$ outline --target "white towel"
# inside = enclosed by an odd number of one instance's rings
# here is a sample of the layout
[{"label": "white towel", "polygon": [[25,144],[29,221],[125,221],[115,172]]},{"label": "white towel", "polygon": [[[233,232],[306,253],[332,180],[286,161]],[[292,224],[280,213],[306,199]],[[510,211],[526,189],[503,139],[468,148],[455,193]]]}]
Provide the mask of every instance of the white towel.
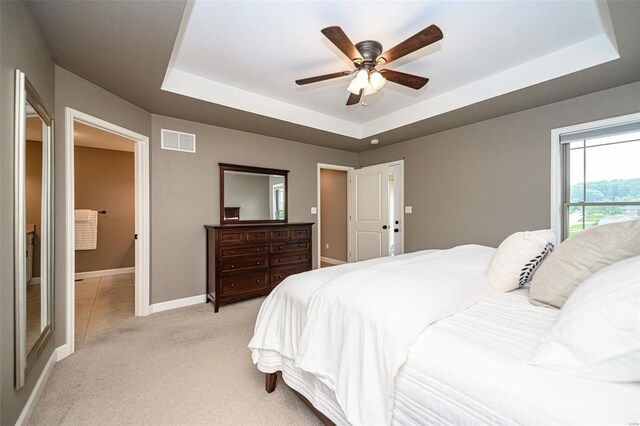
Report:
[{"label": "white towel", "polygon": [[90,220],[91,216],[92,210],[86,209],[79,209],[75,210],[75,222],[86,222]]},{"label": "white towel", "polygon": [[[75,250],[93,250],[97,248],[97,237],[98,215],[98,211],[88,210],[75,210]],[[88,216],[88,220],[82,220],[85,211]]]}]

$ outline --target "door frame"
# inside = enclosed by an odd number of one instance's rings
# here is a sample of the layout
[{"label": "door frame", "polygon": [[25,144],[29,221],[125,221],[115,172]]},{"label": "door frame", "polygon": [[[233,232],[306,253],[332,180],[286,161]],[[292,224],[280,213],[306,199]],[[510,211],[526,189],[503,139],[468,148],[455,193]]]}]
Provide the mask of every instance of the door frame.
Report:
[{"label": "door frame", "polygon": [[[354,167],[322,163],[317,163],[317,241],[317,246],[316,255],[317,267],[320,268],[321,262],[321,250],[322,246],[321,233],[321,169],[336,170],[348,172],[354,170]],[[350,262],[351,258],[350,254],[351,238],[351,222],[350,217],[351,213],[350,208],[350,186],[347,175],[347,262]]]},{"label": "door frame", "polygon": [[65,111],[65,189],[66,211],[65,215],[66,229],[65,241],[66,245],[66,347],[61,356],[65,357],[75,352],[75,222],[74,218],[75,204],[74,122],[79,122],[117,135],[132,140],[135,144],[134,155],[135,173],[135,232],[138,236],[135,249],[135,316],[145,316],[149,314],[150,236],[150,211],[149,200],[150,194],[149,137],[143,135],[66,106]]},{"label": "door frame", "polygon": [[[405,174],[404,159],[389,162],[376,164],[370,164],[366,166],[361,166],[359,170],[363,168],[377,166],[400,166],[400,177],[399,181],[400,185],[400,218],[401,216],[399,232],[400,236],[400,244],[401,254],[405,254],[405,240],[404,236],[405,232],[405,202],[404,198],[405,188],[404,184],[405,180]],[[348,261],[352,263],[353,257],[353,251],[351,245],[351,230],[352,226],[351,222],[353,221],[349,210],[349,223],[348,227],[349,235],[349,246]],[[349,188],[350,188],[352,182],[348,182]],[[351,200],[349,200],[349,208],[350,210]],[[396,189],[398,184],[396,180]],[[393,223],[389,226],[395,225]]]}]

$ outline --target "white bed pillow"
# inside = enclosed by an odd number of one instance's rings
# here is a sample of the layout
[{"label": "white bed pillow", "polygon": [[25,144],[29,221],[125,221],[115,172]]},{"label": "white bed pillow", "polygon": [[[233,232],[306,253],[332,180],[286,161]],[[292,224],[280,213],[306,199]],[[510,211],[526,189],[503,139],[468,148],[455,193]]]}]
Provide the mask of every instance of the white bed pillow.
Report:
[{"label": "white bed pillow", "polygon": [[492,293],[502,293],[514,290],[529,282],[535,271],[549,253],[553,250],[556,239],[555,234],[552,230],[540,230],[536,231],[517,232],[507,237],[498,247],[490,262],[485,274],[487,288]]},{"label": "white bed pillow", "polygon": [[599,226],[587,229],[567,239],[559,245],[540,267],[531,281],[531,286],[529,295],[531,303],[544,306],[561,308],[577,286],[585,280],[592,274],[607,266],[628,258],[640,255],[640,220],[614,223]]},{"label": "white bed pillow", "polygon": [[640,256],[635,256],[608,266],[593,274],[577,287],[564,305],[555,324],[543,338],[530,362],[532,364],[549,368],[570,371],[578,375],[598,380],[617,382],[640,382]]}]

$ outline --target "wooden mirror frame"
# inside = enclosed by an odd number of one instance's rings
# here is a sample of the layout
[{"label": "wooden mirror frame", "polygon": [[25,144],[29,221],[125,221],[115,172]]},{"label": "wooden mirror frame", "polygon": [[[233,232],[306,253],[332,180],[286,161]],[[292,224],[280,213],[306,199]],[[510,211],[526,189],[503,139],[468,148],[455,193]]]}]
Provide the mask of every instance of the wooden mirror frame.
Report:
[{"label": "wooden mirror frame", "polygon": [[[225,225],[234,224],[248,224],[271,223],[288,223],[288,207],[289,203],[288,198],[288,176],[289,170],[274,169],[242,165],[238,165],[225,163],[219,163],[220,173],[220,223]],[[224,212],[225,208],[224,203],[224,177],[225,171],[231,171],[252,173],[270,175],[279,175],[284,177],[285,202],[284,215],[284,219],[249,220],[244,220],[240,219],[236,220],[225,220],[225,216]]]}]

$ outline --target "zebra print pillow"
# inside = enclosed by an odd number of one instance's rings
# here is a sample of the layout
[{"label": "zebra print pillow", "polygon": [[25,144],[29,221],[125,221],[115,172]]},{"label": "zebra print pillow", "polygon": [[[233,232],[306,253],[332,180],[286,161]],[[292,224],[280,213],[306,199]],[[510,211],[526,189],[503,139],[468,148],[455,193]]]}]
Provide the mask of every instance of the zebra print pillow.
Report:
[{"label": "zebra print pillow", "polygon": [[528,262],[524,266],[520,273],[519,280],[519,286],[521,287],[530,281],[533,275],[536,270],[547,256],[553,251],[555,247],[553,243],[547,242],[543,251]]}]

